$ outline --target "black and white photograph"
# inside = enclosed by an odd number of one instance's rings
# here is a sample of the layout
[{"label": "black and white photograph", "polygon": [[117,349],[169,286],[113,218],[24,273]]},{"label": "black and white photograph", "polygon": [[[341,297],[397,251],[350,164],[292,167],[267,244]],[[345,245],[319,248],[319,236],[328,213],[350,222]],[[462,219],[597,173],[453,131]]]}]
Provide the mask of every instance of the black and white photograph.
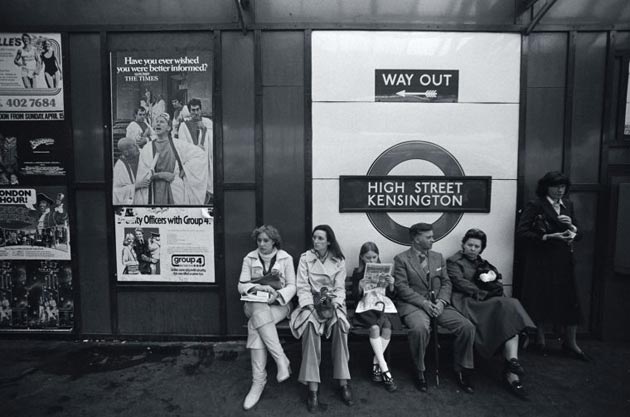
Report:
[{"label": "black and white photograph", "polygon": [[111,53],[113,138],[113,205],[183,206],[212,205],[214,180],[213,167],[212,76],[212,64],[210,52],[195,50],[150,52],[138,50],[134,51],[119,51]]}]

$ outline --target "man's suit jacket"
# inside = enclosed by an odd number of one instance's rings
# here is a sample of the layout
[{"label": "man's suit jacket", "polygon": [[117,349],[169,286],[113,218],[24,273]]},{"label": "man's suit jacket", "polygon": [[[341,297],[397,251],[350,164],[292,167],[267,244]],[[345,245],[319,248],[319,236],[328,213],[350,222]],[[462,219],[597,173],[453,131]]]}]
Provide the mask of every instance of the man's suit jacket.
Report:
[{"label": "man's suit jacket", "polygon": [[422,307],[422,302],[430,298],[429,291],[434,290],[437,298],[449,303],[451,297],[452,285],[447,273],[446,263],[443,257],[440,253],[432,251],[428,251],[428,273],[423,269],[417,252],[412,248],[397,255],[394,259],[394,272],[396,295],[396,302],[398,311],[401,317],[423,308]]}]

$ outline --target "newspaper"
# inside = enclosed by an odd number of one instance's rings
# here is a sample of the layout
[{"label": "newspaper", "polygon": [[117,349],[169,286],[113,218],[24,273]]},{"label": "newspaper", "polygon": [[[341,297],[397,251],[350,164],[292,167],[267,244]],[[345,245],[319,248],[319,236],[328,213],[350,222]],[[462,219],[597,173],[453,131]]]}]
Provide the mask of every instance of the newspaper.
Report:
[{"label": "newspaper", "polygon": [[267,303],[269,299],[269,293],[264,291],[256,291],[254,292],[245,294],[240,297],[241,302],[242,301],[255,302],[260,302]]},{"label": "newspaper", "polygon": [[389,263],[384,264],[372,263],[366,264],[364,275],[359,284],[363,291],[363,298],[358,302],[355,312],[360,313],[370,310],[376,310],[388,313],[396,313],[397,311],[391,299],[386,296],[386,289],[389,285],[385,276],[391,275],[393,268],[393,264]]}]

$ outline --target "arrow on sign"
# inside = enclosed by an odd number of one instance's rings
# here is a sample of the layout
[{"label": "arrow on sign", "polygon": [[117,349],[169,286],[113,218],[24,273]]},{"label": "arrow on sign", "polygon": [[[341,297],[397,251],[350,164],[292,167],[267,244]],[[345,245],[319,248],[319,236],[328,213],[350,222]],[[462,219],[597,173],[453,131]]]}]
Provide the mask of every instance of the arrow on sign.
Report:
[{"label": "arrow on sign", "polygon": [[423,96],[427,98],[436,98],[437,96],[437,90],[427,90],[424,92],[407,92],[406,90],[402,90],[398,92],[395,94],[402,97],[413,96]]}]

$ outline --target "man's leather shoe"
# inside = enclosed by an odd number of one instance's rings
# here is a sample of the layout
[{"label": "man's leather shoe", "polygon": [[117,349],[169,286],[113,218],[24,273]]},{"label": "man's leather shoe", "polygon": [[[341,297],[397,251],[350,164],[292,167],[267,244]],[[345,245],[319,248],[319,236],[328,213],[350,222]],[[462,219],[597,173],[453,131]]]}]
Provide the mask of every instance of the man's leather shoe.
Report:
[{"label": "man's leather shoe", "polygon": [[469,372],[464,371],[462,372],[458,372],[457,375],[457,382],[460,388],[465,392],[469,394],[475,393],[474,392],[474,390],[470,380],[470,377]]},{"label": "man's leather shoe", "polygon": [[426,393],[428,389],[428,385],[423,373],[419,373],[415,381],[416,388],[421,392]]},{"label": "man's leather shoe", "polygon": [[341,397],[344,403],[349,406],[352,406],[354,403],[351,389],[349,384],[347,384],[340,387],[340,391]]},{"label": "man's leather shoe", "polygon": [[309,412],[313,413],[319,408],[318,391],[310,391],[309,389],[308,393],[307,402],[307,408]]}]

